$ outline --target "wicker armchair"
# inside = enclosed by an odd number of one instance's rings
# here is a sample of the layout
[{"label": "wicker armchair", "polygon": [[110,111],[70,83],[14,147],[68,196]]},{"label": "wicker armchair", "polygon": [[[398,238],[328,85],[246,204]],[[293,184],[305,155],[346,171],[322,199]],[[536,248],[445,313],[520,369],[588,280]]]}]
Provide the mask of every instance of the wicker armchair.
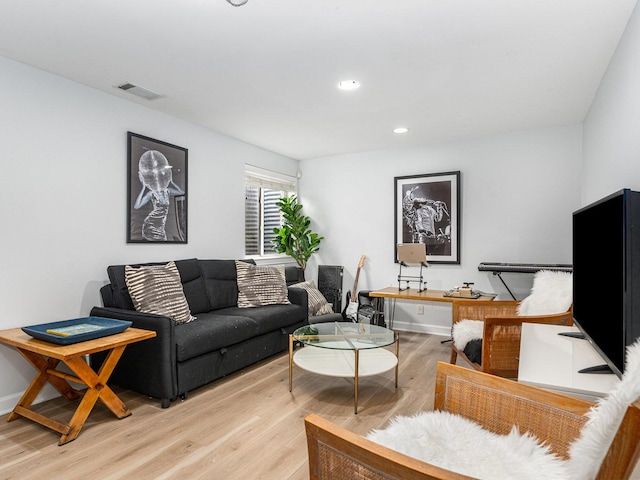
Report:
[{"label": "wicker armchair", "polygon": [[[464,368],[440,362],[437,368],[434,408],[463,416],[478,423],[488,430],[501,434],[509,433],[513,425],[518,425],[521,431],[529,431],[550,446],[551,450],[562,458],[568,458],[568,448],[587,420],[585,414],[594,405],[589,402]],[[464,480],[469,477],[437,467],[405,455],[368,440],[314,414],[305,418],[309,457],[310,479],[350,480],[355,478],[367,480],[397,480],[434,479]],[[629,406],[599,471],[596,479],[629,479],[640,454],[640,401]]]},{"label": "wicker armchair", "polygon": [[484,330],[482,338],[481,362],[474,362],[452,342],[450,363],[455,365],[458,355],[476,370],[507,378],[517,378],[518,372],[521,328],[522,322],[567,325],[572,325],[572,311],[556,314],[540,316],[517,316],[517,308],[520,302],[511,300],[497,300],[489,301],[460,299],[453,302],[453,324],[465,319],[470,320],[480,320],[484,322]]}]

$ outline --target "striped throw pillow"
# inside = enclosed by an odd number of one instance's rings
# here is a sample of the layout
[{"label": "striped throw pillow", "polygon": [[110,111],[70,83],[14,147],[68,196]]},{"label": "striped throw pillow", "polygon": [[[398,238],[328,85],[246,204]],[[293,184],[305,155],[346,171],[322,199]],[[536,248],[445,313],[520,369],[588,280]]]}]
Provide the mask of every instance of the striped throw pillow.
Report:
[{"label": "striped throw pillow", "polygon": [[165,316],[171,318],[176,325],[190,322],[196,319],[190,311],[175,262],[171,261],[165,265],[135,267],[125,266],[125,281],[130,296],[137,311]]},{"label": "striped throw pillow", "polygon": [[317,288],[313,280],[290,285],[293,288],[301,288],[307,291],[308,301],[308,316],[315,316],[333,313],[333,309],[321,292]]},{"label": "striped throw pillow", "polygon": [[290,304],[285,277],[285,272],[284,265],[266,266],[258,266],[239,261],[235,261],[237,274],[238,296],[237,306],[241,308],[245,308],[276,304]]}]

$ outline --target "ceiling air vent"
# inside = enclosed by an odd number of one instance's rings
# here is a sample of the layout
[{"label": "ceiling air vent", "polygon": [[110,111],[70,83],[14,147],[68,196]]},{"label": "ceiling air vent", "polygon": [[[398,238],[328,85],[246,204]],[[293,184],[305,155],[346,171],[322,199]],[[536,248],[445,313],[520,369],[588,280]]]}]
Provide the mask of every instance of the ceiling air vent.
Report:
[{"label": "ceiling air vent", "polygon": [[129,83],[125,83],[115,87],[117,88],[147,100],[154,100],[164,98],[164,96],[151,91],[136,85]]}]

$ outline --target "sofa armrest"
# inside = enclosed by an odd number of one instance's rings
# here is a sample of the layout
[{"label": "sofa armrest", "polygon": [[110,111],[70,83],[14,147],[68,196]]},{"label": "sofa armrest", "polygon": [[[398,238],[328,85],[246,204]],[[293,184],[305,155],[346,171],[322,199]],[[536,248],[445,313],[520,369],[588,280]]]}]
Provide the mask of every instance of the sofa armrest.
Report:
[{"label": "sofa armrest", "polygon": [[[113,383],[125,388],[153,397],[161,399],[163,407],[168,406],[169,399],[174,399],[178,394],[176,374],[175,328],[172,320],[167,317],[123,309],[102,307],[94,307],[91,311],[91,316],[110,318],[134,322],[132,327],[155,331],[157,337],[127,346],[111,377]],[[105,357],[99,354],[91,355],[91,361],[101,363]]]},{"label": "sofa armrest", "polygon": [[299,305],[308,308],[308,295],[306,290],[301,288],[293,287],[288,287],[288,295],[289,301],[293,304]]}]

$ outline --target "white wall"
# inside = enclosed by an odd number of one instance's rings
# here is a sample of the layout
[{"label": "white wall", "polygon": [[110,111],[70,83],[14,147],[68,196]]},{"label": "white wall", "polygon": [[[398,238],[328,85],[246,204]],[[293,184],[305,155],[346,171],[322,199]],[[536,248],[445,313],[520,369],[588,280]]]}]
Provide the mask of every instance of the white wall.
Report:
[{"label": "white wall", "polygon": [[[312,217],[315,230],[326,238],[314,262],[308,267],[307,278],[315,278],[316,264],[339,264],[345,267],[345,291],[351,288],[359,258],[363,253],[367,256],[357,289],[377,289],[397,284],[398,266],[394,261],[394,177],[399,176],[454,171],[461,171],[461,265],[432,264],[425,272],[428,288],[448,289],[465,281],[475,282],[475,287],[483,291],[501,293],[503,298],[509,298],[507,291],[491,273],[477,271],[480,262],[571,263],[571,214],[580,204],[581,126],[575,125],[416,148],[405,148],[301,161],[301,198],[306,214]],[[447,335],[450,328],[450,306],[433,304],[420,316],[415,305],[398,301],[395,318],[395,327]],[[507,274],[502,276],[518,298],[523,298],[531,290],[532,274]]]},{"label": "white wall", "polygon": [[640,189],[640,94],[640,9],[636,7],[604,77],[584,124],[584,159],[582,189],[583,206],[623,188]]},{"label": "white wall", "polygon": [[[2,170],[0,176],[0,212],[2,264],[0,279],[0,328],[10,328],[88,315],[92,306],[100,304],[98,289],[106,282],[106,267],[110,264],[166,260],[192,257],[209,258],[238,258],[244,256],[244,162],[292,175],[297,172],[297,161],[254,147],[138,105],[0,57],[0,118]],[[126,176],[127,130],[188,148],[188,245],[126,244]],[[11,410],[35,372],[13,349],[0,345],[0,412]]]}]

